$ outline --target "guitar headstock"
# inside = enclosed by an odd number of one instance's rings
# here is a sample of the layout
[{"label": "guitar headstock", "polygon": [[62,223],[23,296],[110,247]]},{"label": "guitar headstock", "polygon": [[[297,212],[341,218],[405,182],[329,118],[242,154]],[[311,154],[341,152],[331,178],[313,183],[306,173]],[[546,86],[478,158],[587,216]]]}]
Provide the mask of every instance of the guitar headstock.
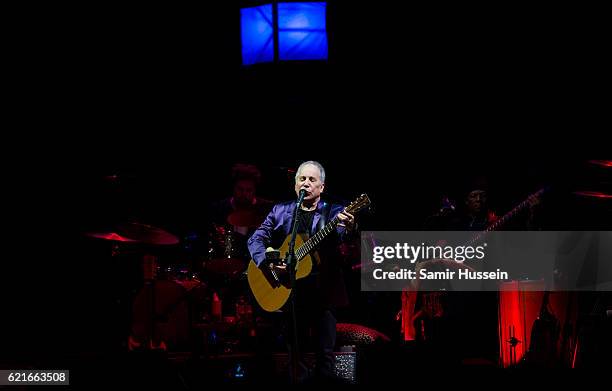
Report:
[{"label": "guitar headstock", "polygon": [[371,202],[367,194],[362,194],[354,201],[346,207],[346,211],[349,213],[354,214],[367,207],[371,204]]}]

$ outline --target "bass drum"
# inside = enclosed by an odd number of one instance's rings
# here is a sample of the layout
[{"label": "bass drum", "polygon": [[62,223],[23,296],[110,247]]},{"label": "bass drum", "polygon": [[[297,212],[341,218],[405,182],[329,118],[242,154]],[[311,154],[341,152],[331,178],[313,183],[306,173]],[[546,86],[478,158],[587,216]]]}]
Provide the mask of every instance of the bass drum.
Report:
[{"label": "bass drum", "polygon": [[128,350],[154,349],[174,351],[188,349],[190,342],[190,328],[189,291],[183,286],[175,281],[167,280],[160,280],[156,281],[148,281],[134,298],[132,310],[131,332],[128,342]]}]

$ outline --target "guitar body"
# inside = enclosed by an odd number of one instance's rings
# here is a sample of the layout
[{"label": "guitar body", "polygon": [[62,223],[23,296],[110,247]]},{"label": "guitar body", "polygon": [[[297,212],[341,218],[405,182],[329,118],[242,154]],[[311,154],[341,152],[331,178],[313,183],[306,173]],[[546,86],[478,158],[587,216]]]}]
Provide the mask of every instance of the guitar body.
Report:
[{"label": "guitar body", "polygon": [[[248,264],[247,277],[250,288],[258,303],[263,309],[269,312],[273,312],[279,310],[287,301],[291,293],[291,289],[284,286],[285,285],[274,286],[252,259]],[[312,257],[309,253],[297,263],[296,279],[306,278],[311,272],[313,264]],[[295,248],[301,247],[307,240],[306,235],[298,234],[296,238]],[[290,236],[288,236],[279,250],[281,255],[285,255],[288,251]]]}]

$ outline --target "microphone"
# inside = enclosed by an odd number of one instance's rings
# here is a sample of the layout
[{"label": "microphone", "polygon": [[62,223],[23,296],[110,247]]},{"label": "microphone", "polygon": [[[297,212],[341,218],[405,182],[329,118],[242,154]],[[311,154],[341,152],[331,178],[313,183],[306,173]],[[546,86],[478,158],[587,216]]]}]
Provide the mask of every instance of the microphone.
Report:
[{"label": "microphone", "polygon": [[299,193],[298,202],[297,200],[297,204],[299,207],[302,203],[304,199],[306,194],[306,190],[305,189],[301,189]]}]

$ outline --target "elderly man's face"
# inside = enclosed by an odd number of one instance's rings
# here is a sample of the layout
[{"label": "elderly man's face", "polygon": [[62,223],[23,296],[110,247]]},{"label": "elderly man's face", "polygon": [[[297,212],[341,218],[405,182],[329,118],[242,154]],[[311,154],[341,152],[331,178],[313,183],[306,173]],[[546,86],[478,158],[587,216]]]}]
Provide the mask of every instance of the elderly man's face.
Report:
[{"label": "elderly man's face", "polygon": [[487,205],[487,195],[485,191],[481,190],[474,190],[468,194],[466,202],[468,210],[473,213],[481,213],[486,209]]},{"label": "elderly man's face", "polygon": [[303,166],[300,172],[298,172],[296,179],[295,190],[297,196],[302,188],[306,190],[306,195],[304,199],[306,202],[316,200],[319,198],[324,189],[324,183],[321,182],[320,172],[318,167],[310,164]]}]

